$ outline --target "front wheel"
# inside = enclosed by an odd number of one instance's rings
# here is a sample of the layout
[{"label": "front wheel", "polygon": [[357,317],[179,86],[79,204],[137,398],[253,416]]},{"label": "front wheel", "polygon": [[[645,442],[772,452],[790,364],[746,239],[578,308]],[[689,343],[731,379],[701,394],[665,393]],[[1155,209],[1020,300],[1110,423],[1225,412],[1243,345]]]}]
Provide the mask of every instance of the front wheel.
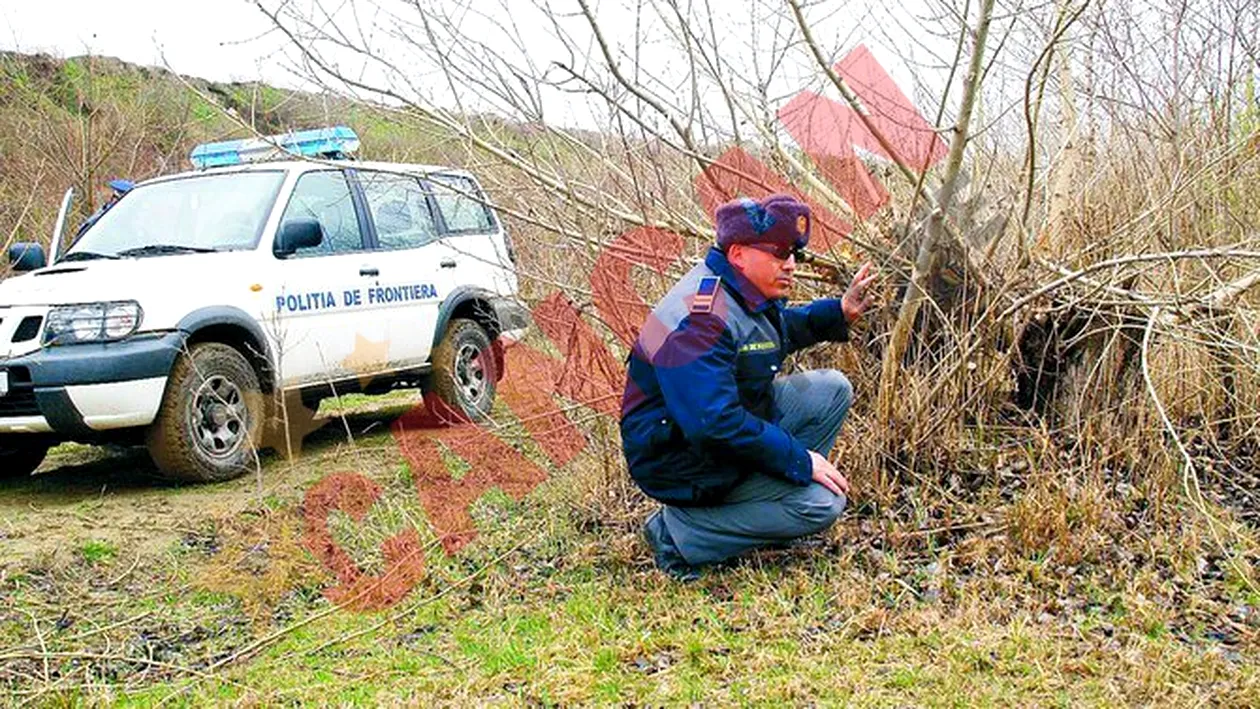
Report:
[{"label": "front wheel", "polygon": [[178,358],[171,372],[164,397],[155,420],[145,435],[149,453],[161,473],[170,479],[194,482],[215,482],[238,477],[256,464],[263,409],[263,400],[257,375],[243,355],[232,347],[218,343],[199,343],[193,345]]},{"label": "front wheel", "polygon": [[451,320],[443,338],[433,353],[432,393],[436,395],[437,401],[430,400],[430,407],[439,409],[433,412],[445,418],[453,415],[456,419],[480,422],[487,419],[493,404],[498,376],[498,363],[488,334],[479,324],[471,320],[459,318]]},{"label": "front wheel", "polygon": [[49,449],[49,445],[43,442],[22,440],[20,436],[0,437],[0,478],[9,479],[27,476],[34,472],[43,461]]}]

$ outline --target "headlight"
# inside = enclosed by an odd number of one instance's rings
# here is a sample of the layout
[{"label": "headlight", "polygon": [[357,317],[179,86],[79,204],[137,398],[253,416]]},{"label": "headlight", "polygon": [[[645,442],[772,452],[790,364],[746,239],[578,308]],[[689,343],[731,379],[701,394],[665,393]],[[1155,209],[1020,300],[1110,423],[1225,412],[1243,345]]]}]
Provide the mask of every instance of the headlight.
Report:
[{"label": "headlight", "polygon": [[116,301],[65,306],[52,309],[48,316],[43,338],[44,344],[58,345],[119,340],[127,337],[136,331],[141,323],[143,312],[139,304],[133,301]]}]

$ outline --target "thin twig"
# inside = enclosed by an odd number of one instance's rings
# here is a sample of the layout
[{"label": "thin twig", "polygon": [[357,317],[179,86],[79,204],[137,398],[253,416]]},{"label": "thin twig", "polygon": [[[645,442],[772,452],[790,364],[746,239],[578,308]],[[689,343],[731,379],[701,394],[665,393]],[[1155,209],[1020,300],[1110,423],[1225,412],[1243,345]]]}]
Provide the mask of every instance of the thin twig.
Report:
[{"label": "thin twig", "polygon": [[1151,399],[1162,423],[1181,456],[1183,461],[1182,474],[1182,488],[1195,509],[1207,520],[1209,529],[1216,544],[1231,567],[1252,592],[1256,592],[1257,588],[1248,572],[1242,568],[1221,537],[1218,527],[1223,527],[1253,548],[1257,545],[1250,536],[1239,530],[1228,526],[1209,510],[1203,496],[1193,457],[1183,443],[1154,386],[1149,367],[1149,348],[1155,325],[1159,321],[1160,307],[1153,308],[1144,331],[1141,348],[1141,368],[1147,392]]}]

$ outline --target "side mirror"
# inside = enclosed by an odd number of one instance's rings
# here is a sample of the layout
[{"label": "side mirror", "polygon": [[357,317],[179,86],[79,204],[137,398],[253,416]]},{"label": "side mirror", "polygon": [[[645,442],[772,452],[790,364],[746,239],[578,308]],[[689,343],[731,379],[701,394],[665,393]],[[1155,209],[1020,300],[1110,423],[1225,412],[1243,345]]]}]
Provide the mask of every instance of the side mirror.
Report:
[{"label": "side mirror", "polygon": [[36,243],[26,242],[21,242],[11,245],[8,251],[8,257],[14,271],[19,272],[31,271],[43,268],[47,265],[46,255],[42,246]]},{"label": "side mirror", "polygon": [[292,255],[300,249],[312,248],[320,245],[323,240],[322,227],[316,219],[308,218],[294,218],[285,222],[277,235],[273,248],[273,253],[279,257],[286,257]]}]

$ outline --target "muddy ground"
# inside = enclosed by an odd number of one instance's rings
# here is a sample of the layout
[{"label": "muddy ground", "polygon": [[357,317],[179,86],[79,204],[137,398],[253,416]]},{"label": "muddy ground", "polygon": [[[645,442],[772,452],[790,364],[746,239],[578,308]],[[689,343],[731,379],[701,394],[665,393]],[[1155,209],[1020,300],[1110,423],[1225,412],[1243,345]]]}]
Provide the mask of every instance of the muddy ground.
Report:
[{"label": "muddy ground", "polygon": [[[208,520],[228,518],[268,500],[290,502],[300,500],[307,488],[340,463],[339,459],[348,453],[347,428],[356,441],[389,456],[389,423],[421,400],[417,392],[403,391],[380,397],[363,397],[338,411],[325,404],[316,422],[324,425],[304,438],[301,454],[291,461],[273,451],[263,452],[261,473],[222,483],[195,485],[162,481],[144,448],[67,444],[54,449],[32,477],[0,481],[0,569],[19,567],[31,560],[52,555],[73,555],[87,543],[105,544],[137,557],[157,554],[190,535],[196,535]],[[353,460],[342,465],[353,467]]]}]

